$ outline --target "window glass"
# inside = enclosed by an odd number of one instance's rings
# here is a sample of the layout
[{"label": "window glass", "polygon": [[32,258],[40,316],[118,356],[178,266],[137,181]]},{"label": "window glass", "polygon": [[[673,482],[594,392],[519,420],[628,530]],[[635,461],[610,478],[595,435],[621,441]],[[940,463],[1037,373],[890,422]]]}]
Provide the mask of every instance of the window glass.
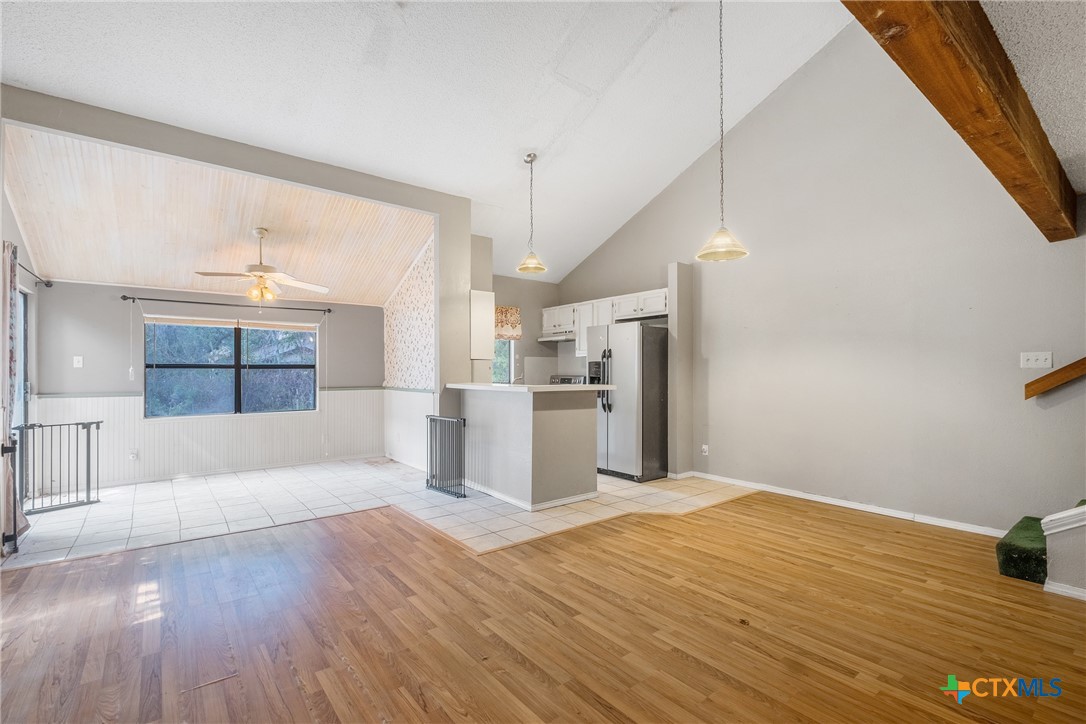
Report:
[{"label": "window glass", "polygon": [[509,340],[495,340],[495,348],[494,358],[492,362],[492,382],[496,384],[509,384],[512,379],[512,342]]},{"label": "window glass", "polygon": [[243,364],[299,364],[314,365],[316,361],[316,333],[307,331],[270,329],[242,328]]},{"label": "window glass", "polygon": [[145,331],[146,360],[148,364],[188,364],[197,365],[234,363],[234,327],[158,324],[146,324]]},{"label": "window glass", "polygon": [[231,368],[147,368],[146,373],[146,387],[145,404],[147,417],[202,415],[233,413],[235,406],[235,370]]},{"label": "window glass", "polygon": [[261,412],[294,411],[315,409],[315,369],[277,368],[243,368],[242,373],[242,413]]},{"label": "window glass", "polygon": [[317,339],[315,330],[207,326],[186,324],[148,323],[145,327],[145,415],[152,417],[315,410],[317,395]]}]

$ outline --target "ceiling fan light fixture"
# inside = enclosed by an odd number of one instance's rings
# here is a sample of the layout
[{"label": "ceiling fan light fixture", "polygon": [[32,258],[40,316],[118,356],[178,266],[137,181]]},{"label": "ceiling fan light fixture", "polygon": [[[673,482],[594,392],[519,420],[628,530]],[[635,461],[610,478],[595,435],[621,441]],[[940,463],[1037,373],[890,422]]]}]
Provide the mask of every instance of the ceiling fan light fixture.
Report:
[{"label": "ceiling fan light fixture", "polygon": [[271,289],[264,285],[261,289],[262,300],[268,302],[274,301],[278,297]]},{"label": "ceiling fan light fixture", "polygon": [[263,296],[261,285],[258,283],[256,283],[247,290],[246,294],[248,298],[254,301],[260,301]]}]

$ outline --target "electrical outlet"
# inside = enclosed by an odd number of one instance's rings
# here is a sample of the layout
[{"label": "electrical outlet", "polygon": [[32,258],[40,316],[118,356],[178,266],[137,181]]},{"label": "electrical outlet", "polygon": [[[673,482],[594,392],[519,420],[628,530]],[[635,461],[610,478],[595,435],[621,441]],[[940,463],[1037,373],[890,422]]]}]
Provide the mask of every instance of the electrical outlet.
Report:
[{"label": "electrical outlet", "polygon": [[705,456],[709,455],[709,445],[704,443],[701,447],[701,454]]},{"label": "electrical outlet", "polygon": [[84,360],[83,356],[73,356],[73,368],[79,369],[84,367],[84,363],[83,365]]},{"label": "electrical outlet", "polygon": [[1026,369],[1029,368],[1039,368],[1048,369],[1052,368],[1052,352],[1023,352],[1020,357],[1020,368]]},{"label": "electrical outlet", "polygon": [[128,453],[128,458],[130,461],[134,461],[138,460],[138,449],[130,449]]}]

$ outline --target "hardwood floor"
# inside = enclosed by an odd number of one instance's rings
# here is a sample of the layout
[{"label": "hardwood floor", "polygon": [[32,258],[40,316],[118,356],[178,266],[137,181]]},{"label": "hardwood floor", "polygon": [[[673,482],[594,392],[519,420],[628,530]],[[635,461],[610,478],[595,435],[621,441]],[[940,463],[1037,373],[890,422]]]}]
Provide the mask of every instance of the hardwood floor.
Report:
[{"label": "hardwood floor", "polygon": [[[1082,721],[1086,705],[1086,604],[1041,592],[1041,587],[997,576],[994,539],[760,492],[687,516],[628,516],[477,557],[403,513],[387,508],[2,574],[2,721],[497,721]],[[977,677],[1060,678],[1060,698],[967,698],[960,706],[939,691],[950,673],[965,681]]]}]

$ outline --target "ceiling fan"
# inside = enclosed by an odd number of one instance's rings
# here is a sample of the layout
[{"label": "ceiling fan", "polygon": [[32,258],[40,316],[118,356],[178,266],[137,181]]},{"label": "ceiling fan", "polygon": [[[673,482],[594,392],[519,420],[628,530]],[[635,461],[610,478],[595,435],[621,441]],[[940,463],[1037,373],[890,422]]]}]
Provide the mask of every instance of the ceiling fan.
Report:
[{"label": "ceiling fan", "polygon": [[208,277],[223,277],[254,281],[253,285],[247,290],[246,295],[254,301],[274,301],[281,292],[279,285],[295,287],[323,294],[330,290],[324,286],[299,280],[284,272],[280,272],[273,266],[263,264],[263,241],[268,233],[266,228],[259,227],[252,229],[252,234],[258,238],[259,248],[259,263],[247,265],[244,272],[196,272],[197,275]]}]

